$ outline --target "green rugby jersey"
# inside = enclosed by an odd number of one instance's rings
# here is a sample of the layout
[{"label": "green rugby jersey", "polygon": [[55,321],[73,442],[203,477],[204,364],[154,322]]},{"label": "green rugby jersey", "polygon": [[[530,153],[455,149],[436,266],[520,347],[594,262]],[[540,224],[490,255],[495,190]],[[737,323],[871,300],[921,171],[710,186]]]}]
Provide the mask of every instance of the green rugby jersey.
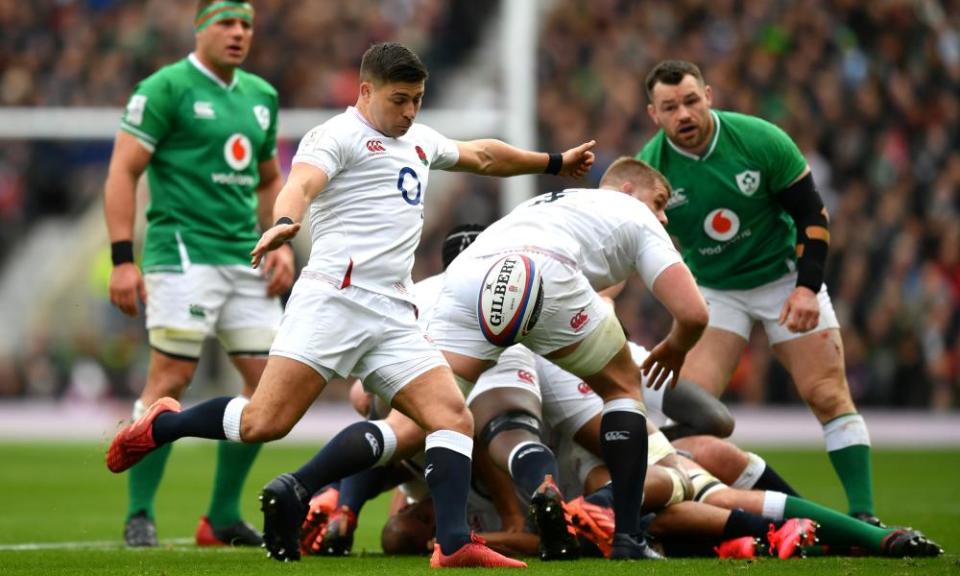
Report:
[{"label": "green rugby jersey", "polygon": [[646,144],[637,156],[662,172],[671,183],[673,193],[667,205],[668,231],[679,240],[683,258],[700,285],[716,289],[750,289],[770,282],[795,269],[796,228],[792,219],[777,202],[776,195],[798,178],[808,164],[795,144],[783,130],[761,118],[725,111],[712,111],[716,127],[712,143],[700,158],[676,147],[661,130]]},{"label": "green rugby jersey", "polygon": [[237,69],[229,86],[208,70],[192,55],[165,67],[138,84],[127,105],[121,124],[122,129],[133,135],[153,152],[147,171],[151,199],[146,210],[147,224],[143,263],[144,271],[181,271],[187,263],[224,265],[249,263],[249,254],[258,239],[256,213],[256,188],[259,182],[258,163],[275,156],[278,102],[277,91],[261,78]]}]

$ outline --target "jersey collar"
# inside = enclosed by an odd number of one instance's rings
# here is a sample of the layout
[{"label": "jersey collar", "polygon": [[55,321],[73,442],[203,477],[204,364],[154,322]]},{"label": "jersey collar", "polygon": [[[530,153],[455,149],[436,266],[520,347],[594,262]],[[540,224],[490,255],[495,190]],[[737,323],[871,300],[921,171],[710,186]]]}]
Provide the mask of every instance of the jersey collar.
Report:
[{"label": "jersey collar", "polygon": [[702,156],[698,156],[676,146],[669,137],[665,138],[670,147],[677,153],[693,160],[700,161],[706,160],[712,153],[716,147],[721,129],[721,123],[718,114],[712,109],[710,113],[714,121],[715,130],[714,135],[709,147]]},{"label": "jersey collar", "polygon": [[394,138],[382,132],[372,125],[364,116],[355,106],[348,106],[347,111],[352,112],[356,119],[363,124],[372,130],[388,138]]},{"label": "jersey collar", "polygon": [[232,82],[229,85],[226,83],[214,73],[206,67],[203,64],[192,51],[188,56],[188,59],[192,65],[196,67],[199,71],[217,84],[222,88],[229,91],[236,87],[238,76],[235,71]]}]

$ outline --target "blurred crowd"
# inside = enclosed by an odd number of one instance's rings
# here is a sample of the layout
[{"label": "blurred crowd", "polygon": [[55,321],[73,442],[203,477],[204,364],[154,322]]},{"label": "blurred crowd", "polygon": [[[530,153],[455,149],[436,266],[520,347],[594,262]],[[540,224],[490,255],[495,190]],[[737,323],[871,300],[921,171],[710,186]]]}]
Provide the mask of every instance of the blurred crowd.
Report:
[{"label": "blurred crowd", "polygon": [[[680,58],[698,62],[715,93],[715,107],[759,115],[785,128],[806,155],[832,218],[828,286],[841,321],[851,388],[858,404],[950,408],[960,402],[960,0],[808,1],[790,0],[557,0],[545,14],[538,50],[538,125],[542,149],[561,150],[593,137],[599,142],[595,179],[616,156],[636,153],[655,130],[645,111],[644,75],[662,58]],[[135,3],[110,0],[0,0],[0,106],[121,105],[138,79],[187,53],[192,45],[193,0],[149,0]],[[371,41],[398,40],[419,51],[431,69],[431,97],[443,89],[445,76],[468,55],[492,12],[484,2],[427,0],[369,0],[309,2],[257,0],[256,36],[248,68],[274,83],[285,107],[340,107],[354,102],[359,57]],[[77,373],[77,357],[100,358],[102,394],[134,394],[142,381],[142,355],[122,342],[143,336],[139,321],[109,320],[111,337],[99,343],[88,335],[61,346],[42,335],[25,348],[37,353],[18,363],[0,361],[0,396],[32,394],[59,396],[92,377]],[[50,211],[87,204],[100,184],[91,182],[79,201],[62,175],[39,169],[18,170],[58,153],[84,166],[85,152],[54,143],[0,143],[0,246],[9,246],[15,226]],[[772,362],[763,334],[756,334],[728,394],[747,403],[796,402],[785,373]],[[457,178],[428,219],[449,224],[492,220],[498,212],[496,183]],[[668,330],[669,318],[637,282],[618,300],[618,309],[634,339],[649,346]],[[414,278],[438,271],[438,247],[445,227],[433,225],[426,229]],[[544,176],[538,184],[546,190],[570,184]]]},{"label": "blurred crowd", "polygon": [[[954,407],[960,398],[960,34],[960,3],[956,0],[817,1],[659,0],[570,0],[557,3],[542,33],[539,57],[539,125],[544,146],[562,150],[587,138],[597,138],[600,169],[618,155],[636,153],[656,130],[646,113],[645,75],[660,59],[685,59],[697,63],[714,90],[714,107],[757,115],[776,123],[791,134],[807,158],[831,216],[831,250],[827,283],[842,324],[850,387],[860,404]],[[766,343],[758,336],[739,370],[731,394],[751,401],[791,399],[786,374],[772,366]],[[665,331],[665,319],[636,288],[618,305],[635,336],[649,344]]]}]

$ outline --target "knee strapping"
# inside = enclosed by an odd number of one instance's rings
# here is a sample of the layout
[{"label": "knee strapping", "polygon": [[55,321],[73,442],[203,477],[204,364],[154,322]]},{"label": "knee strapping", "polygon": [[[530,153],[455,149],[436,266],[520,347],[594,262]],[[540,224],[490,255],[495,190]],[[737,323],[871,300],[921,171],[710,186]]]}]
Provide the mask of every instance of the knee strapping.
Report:
[{"label": "knee strapping", "polygon": [[485,447],[489,446],[490,442],[499,434],[509,430],[514,430],[521,429],[531,432],[537,439],[542,439],[541,422],[538,417],[524,410],[511,410],[492,419],[486,424],[479,434],[477,438],[481,446]]},{"label": "knee strapping", "polygon": [[692,483],[683,471],[673,467],[664,467],[665,472],[670,476],[672,489],[670,498],[664,506],[669,506],[692,498]]},{"label": "knee strapping", "polygon": [[658,430],[648,436],[648,465],[653,465],[665,458],[676,453],[676,449],[671,445],[669,441],[661,431]]},{"label": "knee strapping", "polygon": [[690,472],[689,476],[693,489],[693,500],[697,502],[702,502],[712,493],[728,487],[714,476],[704,470],[698,470]]},{"label": "knee strapping", "polygon": [[198,331],[170,328],[154,328],[149,331],[148,339],[151,346],[159,351],[172,356],[193,359],[198,359],[200,356],[205,334]]}]

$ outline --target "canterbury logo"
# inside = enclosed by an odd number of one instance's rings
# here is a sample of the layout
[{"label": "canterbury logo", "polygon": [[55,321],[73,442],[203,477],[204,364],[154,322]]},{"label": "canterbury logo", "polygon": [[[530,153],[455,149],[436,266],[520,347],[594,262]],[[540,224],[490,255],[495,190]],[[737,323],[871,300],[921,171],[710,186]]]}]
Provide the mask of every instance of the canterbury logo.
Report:
[{"label": "canterbury logo", "polygon": [[369,444],[372,450],[374,456],[380,456],[380,446],[378,441],[375,436],[371,432],[365,433],[365,438]]},{"label": "canterbury logo", "polygon": [[380,152],[384,152],[386,151],[382,141],[378,140],[368,140],[365,145],[368,151],[375,153]]},{"label": "canterbury logo", "polygon": [[588,321],[589,317],[588,315],[584,313],[584,310],[580,310],[571,318],[570,323],[571,328],[576,331],[580,330],[584,324]]},{"label": "canterbury logo", "polygon": [[609,431],[603,434],[606,441],[624,441],[630,439],[630,435],[629,431]]}]

